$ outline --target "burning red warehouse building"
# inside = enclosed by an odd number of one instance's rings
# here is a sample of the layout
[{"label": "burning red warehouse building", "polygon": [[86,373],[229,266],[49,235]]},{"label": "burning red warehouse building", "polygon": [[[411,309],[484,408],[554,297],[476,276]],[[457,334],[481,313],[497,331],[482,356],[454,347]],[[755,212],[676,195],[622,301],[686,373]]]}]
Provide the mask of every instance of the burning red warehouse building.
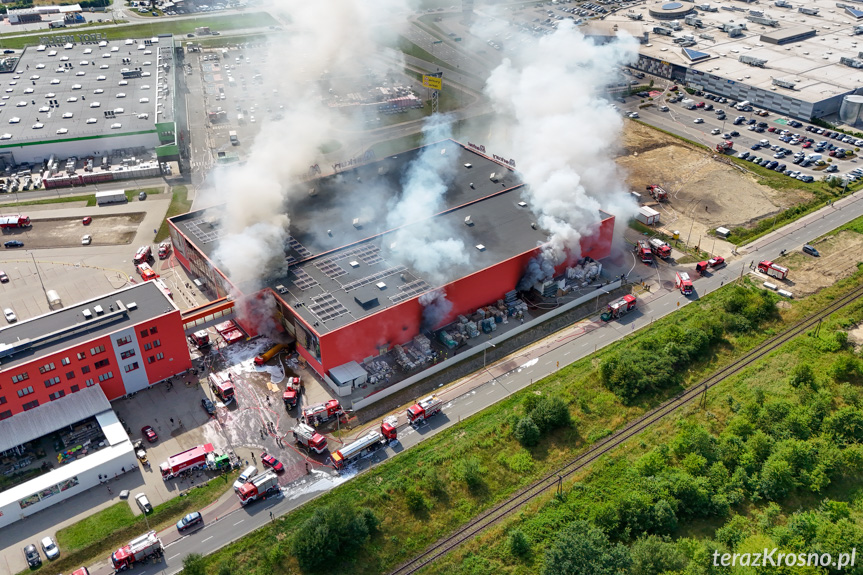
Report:
[{"label": "burning red warehouse building", "polygon": [[[537,225],[537,219],[522,196],[523,184],[515,170],[449,140],[429,145],[455,157],[440,211],[423,222],[449,237],[455,233],[469,252],[466,265],[450,266],[443,275],[423,273],[414,266],[395,256],[398,230],[387,229],[387,211],[398,192],[406,169],[424,148],[392,156],[330,176],[304,182],[298,193],[288,194],[285,208],[290,215],[290,235],[284,256],[289,267],[287,273],[263,279],[264,290],[273,294],[277,309],[273,311],[279,326],[296,340],[297,350],[321,376],[340,366],[375,356],[410,341],[421,332],[424,309],[420,297],[439,288],[451,304],[435,322],[434,329],[498,300],[516,288],[531,259],[537,255],[550,234]],[[176,257],[190,272],[201,290],[215,298],[238,292],[248,295],[262,288],[234,284],[229,270],[219,270],[214,254],[225,232],[220,224],[223,212],[216,206],[169,219]],[[581,240],[581,256],[598,260],[610,254],[615,217],[600,211],[595,229]],[[251,335],[258,332],[257,326],[239,316],[238,320]]]}]

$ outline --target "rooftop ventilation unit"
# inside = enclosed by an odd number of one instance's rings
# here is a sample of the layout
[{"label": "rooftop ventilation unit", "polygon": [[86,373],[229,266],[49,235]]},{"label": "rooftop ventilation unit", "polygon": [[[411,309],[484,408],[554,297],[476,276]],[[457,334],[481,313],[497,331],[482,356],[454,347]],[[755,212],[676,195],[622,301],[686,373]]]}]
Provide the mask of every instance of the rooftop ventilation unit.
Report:
[{"label": "rooftop ventilation unit", "polygon": [[137,305],[136,302],[131,302],[127,304],[126,307],[128,310],[132,310],[137,309]]},{"label": "rooftop ventilation unit", "polygon": [[353,227],[354,227],[357,229],[361,229],[362,226],[359,218],[355,218],[352,223]]},{"label": "rooftop ventilation unit", "polygon": [[464,218],[464,221],[465,225],[469,226],[473,226],[474,224],[474,223],[471,218],[471,216],[468,216]]},{"label": "rooftop ventilation unit", "polygon": [[748,55],[739,55],[739,61],[743,63],[747,64],[751,66],[761,67],[763,68],[767,62],[767,60],[753,57]]},{"label": "rooftop ventilation unit", "polygon": [[492,172],[489,177],[489,179],[493,182],[498,182],[499,179],[497,173],[493,172]]},{"label": "rooftop ventilation unit", "polygon": [[527,207],[527,203],[523,201],[522,201],[517,204],[519,208],[520,207],[523,208]]},{"label": "rooftop ventilation unit", "polygon": [[90,320],[92,317],[92,312],[88,309],[84,309],[82,312],[83,317],[87,320]]},{"label": "rooftop ventilation unit", "polygon": [[381,290],[382,290],[386,289],[387,285],[385,282],[378,282],[377,284],[376,282],[376,287]]},{"label": "rooftop ventilation unit", "polygon": [[352,268],[358,268],[360,264],[358,263],[360,262],[353,260],[355,261],[350,261],[349,264]]},{"label": "rooftop ventilation unit", "polygon": [[863,68],[863,60],[855,58],[840,57],[840,63],[853,68],[859,69]]},{"label": "rooftop ventilation unit", "polygon": [[798,12],[801,13],[814,16],[818,15],[819,9],[814,7],[810,7],[802,6],[798,8]]},{"label": "rooftop ventilation unit", "polygon": [[482,244],[478,244],[474,247],[480,251],[485,251],[486,247]]},{"label": "rooftop ventilation unit", "polygon": [[794,90],[796,83],[794,82],[774,78],[771,83],[776,86]]},{"label": "rooftop ventilation unit", "polygon": [[96,313],[98,315],[102,315],[104,312],[103,308],[99,305],[95,305],[93,309]]},{"label": "rooftop ventilation unit", "polygon": [[469,169],[472,168],[472,164],[470,163],[466,163],[465,162],[464,167]]},{"label": "rooftop ventilation unit", "polygon": [[771,18],[749,15],[751,16],[747,16],[747,19],[755,23],[773,27],[778,27],[779,24],[777,20]]}]

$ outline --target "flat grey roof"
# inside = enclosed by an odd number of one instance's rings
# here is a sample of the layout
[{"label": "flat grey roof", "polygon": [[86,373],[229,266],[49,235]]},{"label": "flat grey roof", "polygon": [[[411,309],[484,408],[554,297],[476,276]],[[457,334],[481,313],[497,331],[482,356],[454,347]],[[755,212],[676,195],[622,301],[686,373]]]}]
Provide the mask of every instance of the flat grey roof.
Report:
[{"label": "flat grey roof", "polygon": [[[60,351],[79,344],[155,318],[177,309],[171,300],[152,282],[148,281],[96,298],[11,325],[0,330],[0,372],[6,371],[35,358]],[[87,308],[92,314],[92,319],[85,319],[83,312]],[[98,315],[94,310],[95,306],[101,306],[104,314]],[[124,305],[125,311],[119,310],[118,301]],[[134,309],[128,309],[131,303],[135,304]]]},{"label": "flat grey roof", "polygon": [[30,410],[23,414],[0,421],[0,453],[22,444],[111,409],[110,404],[100,386],[96,386],[82,388],[77,392],[69,394],[59,401],[48,402]]},{"label": "flat grey roof", "polygon": [[[793,8],[777,8],[773,3],[751,4],[730,0],[706,1],[718,10],[714,12],[698,10],[698,17],[705,27],[697,29],[681,22],[682,29],[671,36],[663,36],[652,32],[654,26],[667,26],[669,22],[649,17],[649,9],[663,2],[634,6],[630,10],[643,15],[642,29],[649,32],[649,43],[638,47],[641,54],[722,78],[790,96],[808,102],[818,102],[863,87],[863,76],[856,70],[839,63],[841,56],[855,57],[863,48],[858,42],[861,38],[853,33],[858,22],[830,0],[809,0],[804,6],[820,9],[816,16],[799,13],[800,2],[791,2]],[[793,32],[802,27],[817,30],[817,36],[796,42],[780,45],[763,42],[760,35]],[[692,63],[673,40],[685,34],[692,35],[698,43],[690,48],[709,54],[710,59]],[[746,20],[750,9],[762,10],[765,17],[777,20],[779,25],[775,28]],[[721,29],[723,24],[746,24],[742,36],[733,38]],[[605,22],[613,24],[631,23],[624,10],[606,16]],[[754,67],[738,61],[743,54],[768,61],[764,68]],[[796,83],[794,90],[779,88],[772,84],[774,77]]]},{"label": "flat grey roof", "polygon": [[767,30],[760,35],[760,40],[777,44],[783,44],[797,38],[815,36],[818,30],[811,26],[798,26],[789,28],[781,28],[773,30]]},{"label": "flat grey roof", "polygon": [[[0,146],[21,143],[117,135],[154,131],[157,119],[158,83],[159,50],[162,44],[170,48],[171,38],[162,38],[160,42],[151,44],[152,39],[118,40],[25,48],[14,70],[0,75]],[[121,70],[141,68],[142,77],[124,78]],[[172,109],[170,97],[162,108]],[[106,117],[105,112],[114,112],[114,116]],[[92,118],[96,119],[95,123],[86,123]],[[38,123],[44,127],[33,128]],[[111,127],[120,123],[119,129]]]}]

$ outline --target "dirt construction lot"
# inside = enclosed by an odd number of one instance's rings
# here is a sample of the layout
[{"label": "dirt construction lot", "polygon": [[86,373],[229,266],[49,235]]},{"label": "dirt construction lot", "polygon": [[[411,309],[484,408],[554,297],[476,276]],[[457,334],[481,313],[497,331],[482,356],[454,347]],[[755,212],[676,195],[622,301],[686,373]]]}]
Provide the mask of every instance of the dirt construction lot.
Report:
[{"label": "dirt construction lot", "polygon": [[91,224],[84,226],[81,218],[32,218],[32,228],[17,230],[4,230],[3,240],[16,239],[22,241],[27,249],[74,247],[81,246],[81,239],[86,233],[92,236],[92,245],[119,245],[132,243],[138,227],[145,217],[144,211],[126,214],[98,216],[93,216]]},{"label": "dirt construction lot", "polygon": [[809,193],[802,190],[776,190],[758,183],[755,177],[741,168],[722,161],[722,157],[687,144],[678,139],[635,122],[626,121],[623,142],[625,154],[617,159],[617,163],[627,171],[630,188],[642,195],[642,203],[648,203],[652,200],[645,190],[647,184],[659,184],[669,192],[669,201],[654,208],[661,212],[661,226],[667,229],[688,229],[693,216],[695,220],[693,234],[705,235],[708,230],[721,226],[731,228],[749,223],[809,198]]},{"label": "dirt construction lot", "polygon": [[848,258],[849,254],[863,254],[863,235],[853,231],[845,230],[812,243],[820,253],[820,257],[815,257],[799,252],[791,253],[775,260],[778,264],[789,268],[788,279],[783,287],[793,293],[795,297],[803,297],[830,285],[856,271],[858,258]]}]

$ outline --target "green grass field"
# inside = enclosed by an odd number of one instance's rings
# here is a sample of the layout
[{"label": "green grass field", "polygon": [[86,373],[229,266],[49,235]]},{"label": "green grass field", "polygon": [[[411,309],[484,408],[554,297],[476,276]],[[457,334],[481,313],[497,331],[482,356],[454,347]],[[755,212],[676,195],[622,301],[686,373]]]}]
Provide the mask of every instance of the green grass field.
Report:
[{"label": "green grass field", "polygon": [[169,237],[169,227],[167,221],[168,218],[187,213],[191,208],[192,202],[187,197],[187,190],[186,186],[174,186],[172,189],[172,199],[167,212],[166,217],[159,229],[154,241],[159,242]]}]

